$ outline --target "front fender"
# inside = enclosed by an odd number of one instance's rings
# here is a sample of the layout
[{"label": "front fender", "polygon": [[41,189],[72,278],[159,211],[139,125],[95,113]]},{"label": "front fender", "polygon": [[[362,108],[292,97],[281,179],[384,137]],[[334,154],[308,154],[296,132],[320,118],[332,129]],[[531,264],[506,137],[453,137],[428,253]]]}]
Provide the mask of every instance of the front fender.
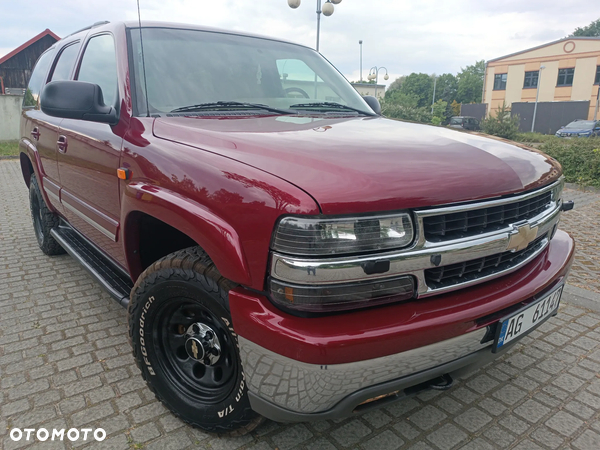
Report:
[{"label": "front fender", "polygon": [[[228,223],[204,206],[179,194],[159,186],[138,182],[128,184],[123,197],[122,208],[122,215],[125,219],[123,230],[130,230],[136,228],[131,226],[130,220],[135,220],[135,212],[143,212],[163,222],[184,233],[196,242],[209,256],[216,265],[222,276],[230,280],[243,285],[251,285],[251,276],[238,234]],[[133,257],[133,252],[126,250],[126,257],[134,281],[142,271],[139,261]],[[137,248],[137,236],[124,231],[123,240],[125,249]]]}]

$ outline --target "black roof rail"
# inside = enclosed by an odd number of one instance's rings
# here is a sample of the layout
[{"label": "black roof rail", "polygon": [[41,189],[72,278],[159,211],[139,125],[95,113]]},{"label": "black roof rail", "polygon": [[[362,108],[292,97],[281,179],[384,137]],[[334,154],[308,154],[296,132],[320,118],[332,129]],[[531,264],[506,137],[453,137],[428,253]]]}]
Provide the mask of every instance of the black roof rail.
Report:
[{"label": "black roof rail", "polygon": [[100,22],[95,22],[95,23],[91,25],[78,30],[68,35],[63,38],[64,39],[68,37],[72,36],[79,33],[83,31],[89,30],[96,27],[110,23],[110,21],[98,21]]}]

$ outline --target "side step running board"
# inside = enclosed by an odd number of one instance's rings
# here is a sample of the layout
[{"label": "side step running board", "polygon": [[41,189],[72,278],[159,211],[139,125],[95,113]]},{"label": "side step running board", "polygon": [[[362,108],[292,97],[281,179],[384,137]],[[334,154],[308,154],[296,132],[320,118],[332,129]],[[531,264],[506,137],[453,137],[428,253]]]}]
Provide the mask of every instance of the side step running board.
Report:
[{"label": "side step running board", "polygon": [[60,226],[51,230],[51,235],[65,250],[71,256],[83,266],[103,287],[120,305],[126,308],[128,306],[130,293],[133,284],[129,276],[107,259],[94,245],[89,242],[62,220]]}]

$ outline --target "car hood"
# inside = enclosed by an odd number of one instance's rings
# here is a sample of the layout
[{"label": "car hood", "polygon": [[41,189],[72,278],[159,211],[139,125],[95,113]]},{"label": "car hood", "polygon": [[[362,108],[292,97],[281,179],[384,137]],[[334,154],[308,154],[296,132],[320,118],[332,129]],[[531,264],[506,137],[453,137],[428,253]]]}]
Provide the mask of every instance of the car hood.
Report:
[{"label": "car hood", "polygon": [[156,137],[178,142],[243,162],[288,181],[310,194],[318,203],[324,214],[339,214],[394,210],[439,205],[502,196],[546,185],[559,177],[561,169],[557,162],[536,150],[505,141],[433,126],[403,122],[379,117],[313,117],[283,116],[249,117],[240,118],[170,117],[156,119],[152,130]]}]

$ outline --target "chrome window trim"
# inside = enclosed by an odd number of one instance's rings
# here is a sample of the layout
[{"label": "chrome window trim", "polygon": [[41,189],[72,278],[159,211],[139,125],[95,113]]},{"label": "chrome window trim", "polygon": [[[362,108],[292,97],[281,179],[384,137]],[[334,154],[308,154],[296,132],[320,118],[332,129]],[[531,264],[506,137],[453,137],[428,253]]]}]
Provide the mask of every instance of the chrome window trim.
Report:
[{"label": "chrome window trim", "polygon": [[[409,248],[381,253],[347,257],[324,258],[298,257],[272,252],[270,262],[270,276],[284,282],[295,284],[320,285],[355,282],[367,280],[393,278],[404,275],[413,275],[417,280],[417,297],[423,297],[459,289],[493,279],[515,271],[529,262],[541,253],[548,246],[549,238],[542,240],[537,250],[525,260],[508,269],[473,280],[450,286],[432,289],[426,284],[424,270],[459,263],[497,254],[508,251],[511,237],[518,233],[518,227],[526,223],[532,228],[538,227],[535,238],[550,234],[559,221],[560,215],[561,199],[553,195],[552,204],[538,215],[528,220],[522,220],[500,230],[463,238],[438,242],[429,242],[424,238],[422,217],[473,210],[521,201],[558,188],[560,193],[564,184],[564,177],[556,182],[539,190],[513,197],[469,204],[414,211],[416,219],[415,243]],[[390,262],[390,269],[384,273],[366,274],[364,268],[366,264],[384,260]],[[439,260],[433,262],[433,255]]]}]

